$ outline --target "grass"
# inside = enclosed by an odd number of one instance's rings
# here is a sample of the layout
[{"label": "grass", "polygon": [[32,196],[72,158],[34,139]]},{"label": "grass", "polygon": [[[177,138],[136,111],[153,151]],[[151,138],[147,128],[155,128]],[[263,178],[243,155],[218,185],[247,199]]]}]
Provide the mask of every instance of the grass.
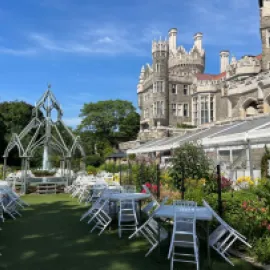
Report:
[{"label": "grass", "polygon": [[[2,226],[2,230],[0,233],[0,251],[3,255],[0,258],[0,269],[15,270],[76,270],[83,269],[106,270],[150,270],[154,269],[163,270],[169,270],[169,262],[166,258],[167,246],[163,256],[159,257],[157,251],[145,258],[148,245],[143,239],[139,238],[136,240],[128,240],[128,234],[119,240],[115,226],[110,230],[106,230],[100,237],[95,233],[89,234],[89,226],[84,222],[79,221],[81,214],[87,209],[65,194],[59,195],[29,195],[23,198],[32,205],[22,211],[23,217],[19,218],[14,221],[9,219]],[[244,270],[254,270],[257,269],[240,260],[234,259],[235,267],[232,267],[214,255],[213,265],[212,269],[225,270],[225,269]],[[191,270],[196,268],[192,265],[179,263],[176,269],[180,269]],[[203,263],[203,254],[201,269],[207,269]]]}]

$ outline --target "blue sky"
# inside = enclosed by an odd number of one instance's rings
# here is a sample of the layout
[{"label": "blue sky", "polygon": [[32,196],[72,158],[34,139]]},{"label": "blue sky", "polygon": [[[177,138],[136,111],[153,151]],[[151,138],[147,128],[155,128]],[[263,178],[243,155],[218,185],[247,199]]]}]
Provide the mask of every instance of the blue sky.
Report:
[{"label": "blue sky", "polygon": [[143,64],[151,62],[151,43],[152,39],[161,37],[165,38],[169,29],[173,27],[178,28],[178,45],[182,45],[188,49],[192,47],[194,33],[200,32],[204,33],[203,44],[206,51],[206,73],[219,73],[219,50],[228,50],[238,58],[245,54],[258,55],[261,51],[259,28],[259,14],[258,1],[244,0],[190,0],[186,1],[172,0],[135,0],[131,1],[119,0],[29,0],[22,1],[14,0],[1,1],[0,10],[0,95],[1,101],[18,99],[34,104],[46,89],[47,83],[51,83],[53,91],[63,108],[66,123],[73,126],[79,123],[79,117],[80,109],[85,102],[119,98],[132,101],[137,106],[136,88],[140,69]]}]

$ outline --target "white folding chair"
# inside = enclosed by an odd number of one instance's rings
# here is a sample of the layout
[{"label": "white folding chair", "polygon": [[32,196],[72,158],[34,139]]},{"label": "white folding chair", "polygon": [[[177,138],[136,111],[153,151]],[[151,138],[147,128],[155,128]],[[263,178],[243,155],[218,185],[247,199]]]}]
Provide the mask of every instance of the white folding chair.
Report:
[{"label": "white folding chair", "polygon": [[154,219],[155,212],[157,211],[159,207],[163,206],[167,201],[169,197],[165,197],[161,203],[149,217],[147,221],[142,225],[132,234],[128,238],[131,239],[136,235],[139,233],[143,236],[144,236],[146,240],[150,243],[151,247],[148,251],[145,256],[146,257],[158,246],[160,242],[167,238],[168,238],[168,233],[163,227],[159,226],[158,222]]},{"label": "white folding chair", "polygon": [[11,198],[9,199],[3,199],[2,202],[2,206],[4,213],[6,213],[14,219],[16,219],[15,215],[22,216],[18,211],[17,206],[18,208],[18,204],[16,202],[17,199],[13,198],[13,199]]},{"label": "white folding chair", "polygon": [[101,235],[103,231],[107,228],[110,223],[111,223],[112,219],[109,215],[108,212],[108,206],[109,200],[107,199],[103,200],[101,197],[101,200],[99,204],[95,204],[95,208],[96,207],[92,212],[92,216],[88,222],[88,224],[95,223],[95,224],[91,230],[90,232],[92,232],[96,229],[98,229],[100,230],[99,235]]},{"label": "white folding chair", "polygon": [[118,232],[120,239],[122,235],[122,231],[131,230],[137,230],[137,226],[138,224],[136,212],[135,202],[134,200],[122,199],[124,200],[120,200],[120,207],[118,217]]},{"label": "white folding chair", "polygon": [[99,208],[102,202],[103,198],[103,194],[105,191],[104,189],[101,194],[100,195],[100,196],[86,212],[81,216],[80,221],[84,220],[87,217],[91,215],[94,210]]},{"label": "white folding chair", "polygon": [[231,246],[238,240],[250,248],[251,248],[251,245],[246,241],[246,237],[242,235],[223,220],[211,207],[205,200],[203,200],[203,204],[212,214],[219,223],[220,225],[210,234],[209,239],[209,245],[219,254],[230,264],[233,266],[235,265],[232,262],[228,257],[228,251]]},{"label": "white folding chair", "polygon": [[92,203],[96,201],[101,195],[102,193],[106,188],[107,187],[101,184],[101,185],[96,184],[98,185],[94,185],[92,189],[92,193],[86,200],[86,202],[92,202]]},{"label": "white folding chair", "polygon": [[[173,270],[174,266],[174,262],[183,262],[196,264],[197,270],[199,270],[199,258],[198,241],[196,231],[196,202],[191,202],[185,203],[182,200],[182,204],[175,202],[176,205],[181,207],[175,208],[174,217],[174,223],[173,232],[172,236],[168,255],[168,259],[172,258],[171,259],[170,269]],[[185,249],[185,251],[177,251],[177,249]],[[188,250],[192,250],[192,252],[188,253],[187,249]]]}]

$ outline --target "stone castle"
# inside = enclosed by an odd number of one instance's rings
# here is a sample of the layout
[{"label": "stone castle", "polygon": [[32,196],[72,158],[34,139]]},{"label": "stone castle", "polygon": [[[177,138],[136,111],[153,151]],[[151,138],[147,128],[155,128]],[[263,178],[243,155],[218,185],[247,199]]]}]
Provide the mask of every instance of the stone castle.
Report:
[{"label": "stone castle", "polygon": [[138,98],[138,105],[141,111],[139,139],[143,141],[157,136],[156,130],[168,130],[179,125],[190,125],[197,126],[206,125],[212,122],[227,121],[233,119],[270,113],[270,0],[259,0],[260,16],[260,26],[262,49],[262,53],[256,56],[246,55],[238,60],[234,57],[230,57],[229,51],[220,51],[220,73],[216,75],[204,73],[205,67],[205,51],[202,44],[203,33],[194,34],[194,45],[188,53],[183,46],[177,47],[177,29],[173,28],[169,32],[168,40],[152,41],[152,65],[148,64],[142,67],[137,88]]}]

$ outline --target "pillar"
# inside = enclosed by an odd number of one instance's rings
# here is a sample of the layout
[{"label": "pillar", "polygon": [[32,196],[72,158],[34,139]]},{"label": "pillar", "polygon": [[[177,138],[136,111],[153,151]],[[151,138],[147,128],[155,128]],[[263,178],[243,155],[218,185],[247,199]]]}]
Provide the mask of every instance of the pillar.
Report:
[{"label": "pillar", "polygon": [[250,176],[251,180],[252,180],[254,179],[253,168],[252,152],[250,141],[249,138],[247,141],[248,145],[248,158],[249,162]]}]

